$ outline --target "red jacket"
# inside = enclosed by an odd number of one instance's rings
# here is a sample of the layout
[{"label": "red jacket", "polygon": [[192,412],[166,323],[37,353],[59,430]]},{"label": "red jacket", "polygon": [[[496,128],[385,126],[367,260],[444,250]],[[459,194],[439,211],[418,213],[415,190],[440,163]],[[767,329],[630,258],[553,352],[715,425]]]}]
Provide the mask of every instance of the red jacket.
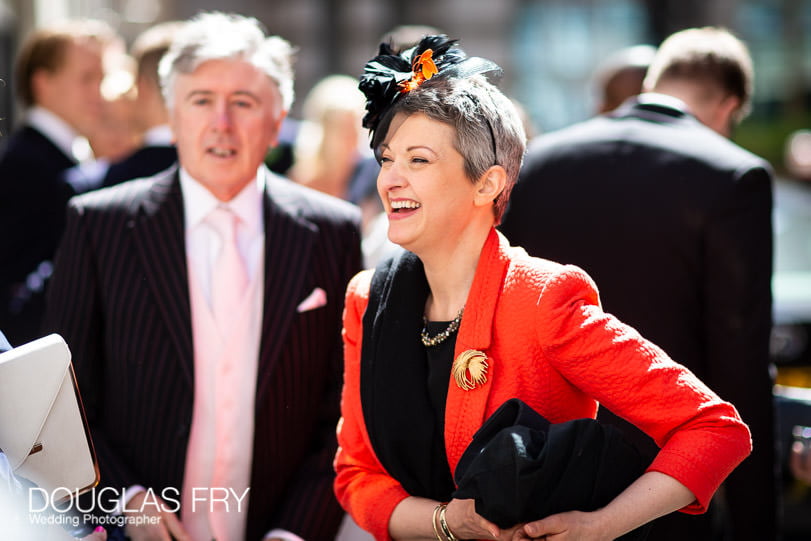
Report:
[{"label": "red jacket", "polygon": [[[519,397],[553,423],[595,416],[599,402],[644,430],[663,448],[649,468],[672,476],[691,489],[697,500],[682,511],[703,513],[719,484],[751,451],[750,433],[731,404],[724,402],[694,376],[631,328],[601,310],[596,286],[581,269],[527,256],[523,249],[511,247],[502,235],[492,230],[483,248],[456,341],[455,356],[470,349],[486,352],[489,366],[486,384],[465,392],[449,377],[444,434],[449,466],[452,473],[476,430],[507,398]],[[363,314],[367,304],[372,271],[363,271],[348,286],[344,323],[345,369],[341,422],[338,428],[339,449],[335,461],[336,473],[335,490],[340,502],[358,524],[379,539],[389,539],[388,524],[393,508],[409,494],[379,464],[366,431],[360,400],[360,361]]]}]

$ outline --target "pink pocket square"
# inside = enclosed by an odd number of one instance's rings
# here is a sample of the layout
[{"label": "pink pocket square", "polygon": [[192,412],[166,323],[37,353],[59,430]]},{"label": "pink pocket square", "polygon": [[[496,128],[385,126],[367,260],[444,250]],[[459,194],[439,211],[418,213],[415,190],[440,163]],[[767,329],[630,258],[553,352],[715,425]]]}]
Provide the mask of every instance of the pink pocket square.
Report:
[{"label": "pink pocket square", "polygon": [[326,293],[321,287],[316,287],[307,298],[306,298],[298,305],[297,310],[299,313],[304,312],[318,308],[327,304],[327,298]]}]

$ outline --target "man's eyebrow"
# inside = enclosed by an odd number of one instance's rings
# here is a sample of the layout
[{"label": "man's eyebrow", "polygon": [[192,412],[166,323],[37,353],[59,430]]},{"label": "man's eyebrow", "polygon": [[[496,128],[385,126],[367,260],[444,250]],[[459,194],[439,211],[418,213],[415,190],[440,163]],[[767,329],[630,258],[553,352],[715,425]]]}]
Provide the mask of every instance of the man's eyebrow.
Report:
[{"label": "man's eyebrow", "polygon": [[256,101],[261,101],[257,94],[249,90],[238,90],[234,92],[230,95],[246,96]]},{"label": "man's eyebrow", "polygon": [[213,91],[206,90],[202,89],[194,89],[190,91],[189,91],[184,98],[188,100],[189,99],[198,96],[208,96],[213,94]]},{"label": "man's eyebrow", "polygon": [[[198,96],[210,96],[216,93],[212,90],[200,89],[194,89],[189,91],[185,97],[185,99],[189,99]],[[232,96],[246,96],[256,101],[261,101],[259,97],[254,93],[248,90],[237,90],[230,94]]]}]

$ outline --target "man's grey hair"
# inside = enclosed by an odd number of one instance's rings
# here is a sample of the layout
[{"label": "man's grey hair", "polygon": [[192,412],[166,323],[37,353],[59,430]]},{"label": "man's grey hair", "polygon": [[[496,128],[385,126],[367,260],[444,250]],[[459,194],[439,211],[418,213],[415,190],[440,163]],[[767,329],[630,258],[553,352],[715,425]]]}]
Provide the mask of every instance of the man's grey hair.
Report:
[{"label": "man's grey hair", "polygon": [[294,100],[293,79],[293,61],[294,49],[289,42],[279,36],[266,36],[263,27],[256,18],[218,12],[207,12],[196,16],[183,26],[174,39],[169,50],[162,59],[159,66],[159,74],[163,95],[169,110],[173,107],[175,81],[178,74],[190,74],[206,61],[221,59],[236,59],[243,60],[255,66],[277,84],[281,95],[283,109],[288,112]]}]

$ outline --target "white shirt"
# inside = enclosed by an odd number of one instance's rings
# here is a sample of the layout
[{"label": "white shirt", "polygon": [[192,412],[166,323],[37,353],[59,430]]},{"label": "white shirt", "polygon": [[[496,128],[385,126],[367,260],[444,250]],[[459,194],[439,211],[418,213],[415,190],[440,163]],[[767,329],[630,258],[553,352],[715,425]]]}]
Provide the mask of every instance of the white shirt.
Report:
[{"label": "white shirt", "polygon": [[[202,185],[193,179],[184,168],[180,168],[179,175],[183,196],[187,259],[190,266],[189,273],[194,272],[198,280],[201,292],[206,296],[206,300],[211,304],[211,269],[219,251],[221,241],[217,233],[205,220],[209,213],[222,203]],[[238,249],[246,265],[246,269],[251,280],[264,280],[256,273],[263,268],[264,246],[263,202],[266,181],[264,168],[260,167],[254,180],[245,187],[237,196],[227,203],[231,210],[239,216],[241,224],[237,234]],[[300,537],[284,530],[276,529],[266,534],[266,538],[279,538],[291,541],[303,541]],[[135,493],[145,490],[141,485],[128,488],[124,501],[128,501]],[[261,325],[261,312],[256,319]]]},{"label": "white shirt", "polygon": [[[210,212],[222,203],[201,184],[193,179],[185,169],[181,168],[179,173],[184,205],[184,213],[187,248],[187,259],[193,272],[197,278],[202,292],[206,297],[207,302],[211,305],[211,270],[221,248],[221,240],[217,232],[206,220]],[[264,279],[257,274],[263,267],[265,237],[264,233],[263,212],[264,191],[266,183],[265,169],[260,167],[254,180],[250,183],[235,197],[226,204],[240,219],[240,227],[237,232],[237,247],[246,267],[247,273],[251,281]],[[279,538],[291,541],[304,541],[296,535],[276,528],[267,534],[265,538]],[[261,302],[259,312],[254,319],[255,324],[261,325]],[[255,388],[255,380],[250,387]]]},{"label": "white shirt", "polygon": [[42,133],[49,139],[67,156],[77,161],[82,161],[74,154],[74,145],[78,137],[78,133],[66,122],[58,116],[50,111],[40,106],[33,106],[28,110],[27,117],[27,123]]},{"label": "white shirt", "polygon": [[[211,302],[211,269],[220,249],[220,236],[205,220],[209,213],[216,207],[222,204],[209,190],[193,179],[182,166],[179,173],[181,189],[183,194],[187,253],[197,275],[201,281],[201,285],[209,303]],[[260,168],[256,178],[226,205],[240,218],[241,224],[237,237],[238,249],[245,263],[248,276],[253,277],[262,260],[264,248],[263,199],[265,183],[264,168]]]},{"label": "white shirt", "polygon": [[92,151],[86,139],[78,135],[72,127],[58,116],[41,106],[35,106],[29,109],[27,116],[27,123],[42,133],[52,142],[67,156],[78,164],[64,172],[64,178],[74,189],[76,193],[82,193],[99,187],[110,164],[105,160],[92,160]]},{"label": "white shirt", "polygon": [[648,103],[665,105],[684,112],[690,112],[689,108],[685,102],[678,98],[667,94],[663,94],[655,92],[647,92],[639,94],[636,98],[638,102],[643,104]]},{"label": "white shirt", "polygon": [[171,146],[173,143],[173,133],[169,124],[165,125],[154,126],[145,132],[143,138],[143,144],[146,146]]}]

